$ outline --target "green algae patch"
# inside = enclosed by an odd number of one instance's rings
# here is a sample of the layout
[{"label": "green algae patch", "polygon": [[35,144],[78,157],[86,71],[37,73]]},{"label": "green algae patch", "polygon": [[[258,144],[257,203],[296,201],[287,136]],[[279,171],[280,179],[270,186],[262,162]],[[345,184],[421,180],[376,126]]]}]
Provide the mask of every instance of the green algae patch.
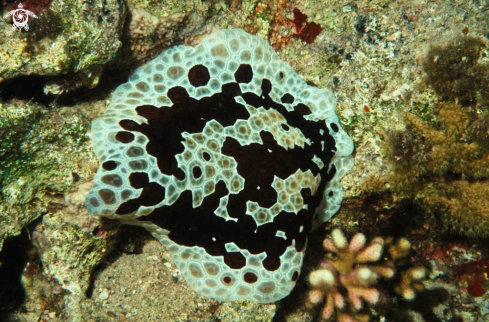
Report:
[{"label": "green algae patch", "polygon": [[[14,28],[8,23],[0,23],[0,59],[2,63],[0,67],[0,82],[22,76],[37,75],[51,77],[43,90],[49,93],[58,94],[81,87],[94,87],[97,83],[105,65],[114,58],[121,45],[120,37],[125,17],[125,8],[122,2],[115,0],[104,1],[103,3],[91,3],[79,0],[75,1],[69,1],[53,0],[49,6],[37,14],[38,18],[29,20],[29,32],[22,32]],[[24,7],[29,11],[29,3]]]},{"label": "green algae patch", "polygon": [[72,186],[78,180],[89,177],[89,166],[92,156],[89,151],[87,131],[88,125],[76,111],[71,109],[54,110],[29,102],[14,100],[0,106],[0,246],[8,236],[18,235],[23,228],[50,210],[60,206],[64,203],[63,192]]},{"label": "green algae patch", "polygon": [[33,241],[39,251],[40,258],[47,273],[57,279],[64,289],[68,290],[75,295],[83,296],[89,286],[91,273],[100,262],[106,249],[105,239],[93,236],[91,233],[84,232],[78,227],[63,221],[64,214],[60,211],[44,216],[41,225],[37,226],[33,234]]},{"label": "green algae patch", "polygon": [[463,36],[459,36],[444,45],[433,45],[429,51],[423,62],[423,69],[427,75],[426,79],[427,83],[431,86],[440,97],[451,99],[456,99],[461,103],[469,103],[477,98],[484,104],[489,103],[489,64],[481,62],[481,55],[482,49],[487,46],[481,37]]}]

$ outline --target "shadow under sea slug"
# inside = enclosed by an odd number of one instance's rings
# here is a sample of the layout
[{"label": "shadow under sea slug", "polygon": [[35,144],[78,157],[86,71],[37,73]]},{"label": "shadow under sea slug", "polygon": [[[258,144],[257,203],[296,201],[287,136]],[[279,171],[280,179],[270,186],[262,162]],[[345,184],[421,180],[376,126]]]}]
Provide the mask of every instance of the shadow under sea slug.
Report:
[{"label": "shadow under sea slug", "polygon": [[120,219],[123,223],[144,226],[168,249],[174,262],[192,288],[200,294],[224,301],[244,299],[262,303],[277,301],[289,294],[299,277],[309,232],[335,214],[344,196],[340,180],[353,165],[351,138],[342,130],[335,112],[336,101],[332,92],[307,85],[274,51],[264,40],[240,30],[221,30],[207,37],[197,47],[175,46],[134,72],[126,83],[118,87],[105,114],[92,123],[93,148],[100,163],[93,187],[86,200],[89,212],[93,215]]}]

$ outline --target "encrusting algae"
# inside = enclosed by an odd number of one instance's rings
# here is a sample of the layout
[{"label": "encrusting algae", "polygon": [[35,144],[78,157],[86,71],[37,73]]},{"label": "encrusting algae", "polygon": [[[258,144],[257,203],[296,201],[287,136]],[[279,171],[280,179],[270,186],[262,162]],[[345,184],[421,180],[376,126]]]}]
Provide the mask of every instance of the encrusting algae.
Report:
[{"label": "encrusting algae", "polygon": [[489,235],[488,191],[489,165],[489,146],[483,134],[488,132],[488,123],[483,120],[488,117],[486,112],[481,114],[471,113],[467,109],[453,102],[439,103],[435,112],[435,120],[432,126],[411,113],[405,112],[397,116],[400,122],[395,129],[385,132],[386,140],[383,147],[387,158],[390,162],[391,169],[386,175],[374,177],[367,185],[367,190],[374,190],[387,184],[397,198],[413,198],[430,213],[441,220],[444,227],[461,234],[466,235],[485,237]]}]

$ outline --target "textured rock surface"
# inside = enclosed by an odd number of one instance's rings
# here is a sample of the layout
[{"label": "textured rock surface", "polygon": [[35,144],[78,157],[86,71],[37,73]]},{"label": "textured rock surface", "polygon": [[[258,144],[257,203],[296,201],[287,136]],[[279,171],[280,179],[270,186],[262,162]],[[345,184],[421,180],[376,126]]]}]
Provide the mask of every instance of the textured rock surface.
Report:
[{"label": "textured rock surface", "polygon": [[7,103],[0,104],[0,240],[0,247],[5,238],[19,234],[21,230],[43,214],[64,203],[62,192],[74,185],[81,178],[85,178],[90,172],[90,166],[95,164],[88,145],[87,124],[80,113],[71,109],[55,110],[34,103],[17,100],[13,100]]},{"label": "textured rock surface", "polygon": [[210,2],[204,2],[196,0],[182,2],[178,1],[174,2],[169,1],[164,3],[150,3],[138,0],[129,2],[128,10],[128,14],[121,38],[122,42],[122,47],[117,56],[113,64],[114,67],[120,69],[133,68],[137,67],[160,54],[164,49],[172,45],[184,42],[188,44],[196,43],[200,35],[204,35],[210,32],[211,28],[207,21],[210,17]]},{"label": "textured rock surface", "polygon": [[[107,63],[113,59],[121,45],[120,36],[124,21],[124,5],[122,1],[116,0],[109,0],[98,4],[85,1],[67,1],[55,0],[36,15],[40,18],[29,20],[30,31],[22,32],[17,29],[13,31],[11,25],[2,21],[0,25],[0,59],[2,63],[0,67],[0,82],[22,76],[34,75],[51,77],[44,88],[47,93],[59,94],[72,89],[83,87],[92,87],[97,85],[99,78]],[[29,9],[29,3],[25,3],[25,9]]]}]

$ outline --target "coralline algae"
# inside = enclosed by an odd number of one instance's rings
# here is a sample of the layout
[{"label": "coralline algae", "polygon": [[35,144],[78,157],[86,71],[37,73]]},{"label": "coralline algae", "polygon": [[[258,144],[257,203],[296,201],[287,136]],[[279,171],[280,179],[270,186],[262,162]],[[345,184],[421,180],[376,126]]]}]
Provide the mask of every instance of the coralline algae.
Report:
[{"label": "coralline algae", "polygon": [[243,299],[264,303],[278,301],[289,294],[299,276],[309,232],[335,214],[344,196],[340,180],[352,166],[353,142],[342,129],[335,113],[336,101],[332,92],[307,85],[274,51],[264,40],[240,30],[221,30],[207,37],[197,47],[179,46],[171,48],[134,72],[128,82],[118,87],[105,114],[92,123],[93,148],[100,163],[93,187],[86,200],[89,212],[94,215],[120,219],[124,223],[146,227],[171,253],[174,262],[192,288],[202,295],[223,301]]}]

